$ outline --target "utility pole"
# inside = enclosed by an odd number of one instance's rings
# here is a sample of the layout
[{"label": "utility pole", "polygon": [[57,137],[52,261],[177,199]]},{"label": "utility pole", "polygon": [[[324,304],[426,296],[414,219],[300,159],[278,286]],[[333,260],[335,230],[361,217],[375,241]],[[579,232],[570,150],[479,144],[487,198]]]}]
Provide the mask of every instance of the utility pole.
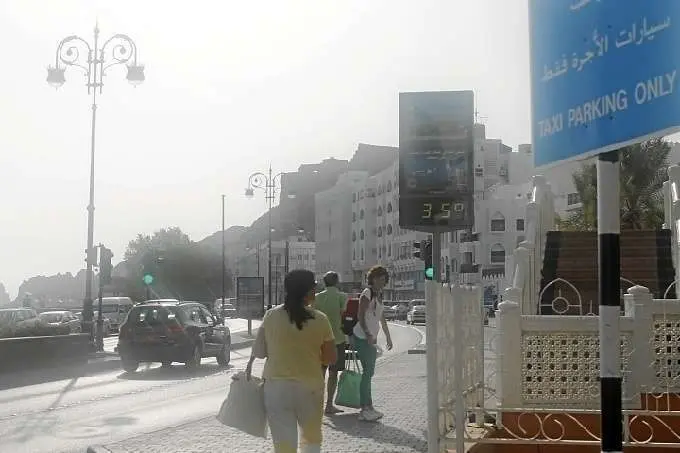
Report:
[{"label": "utility pole", "polygon": [[226,295],[226,273],[225,240],[225,196],[224,193],[221,197],[222,216],[221,218],[222,222],[221,237],[221,310],[220,317],[223,317],[224,311],[224,307]]}]

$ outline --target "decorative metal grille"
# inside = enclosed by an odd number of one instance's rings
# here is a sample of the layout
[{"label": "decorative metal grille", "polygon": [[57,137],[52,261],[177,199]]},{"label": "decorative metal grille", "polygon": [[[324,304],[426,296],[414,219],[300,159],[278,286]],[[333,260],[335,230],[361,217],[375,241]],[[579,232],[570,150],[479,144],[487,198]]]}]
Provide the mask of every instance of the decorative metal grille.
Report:
[{"label": "decorative metal grille", "polygon": [[680,387],[680,315],[670,315],[660,314],[653,317],[653,346],[655,354],[654,361],[654,369],[657,380],[656,383],[659,391],[667,391]]},{"label": "decorative metal grille", "polygon": [[[599,339],[597,333],[537,333],[524,333],[522,337],[522,395],[525,403],[536,406],[563,407],[599,407]],[[631,354],[631,335],[624,335],[621,340],[622,356],[622,368],[625,372],[629,367],[629,358]]]}]

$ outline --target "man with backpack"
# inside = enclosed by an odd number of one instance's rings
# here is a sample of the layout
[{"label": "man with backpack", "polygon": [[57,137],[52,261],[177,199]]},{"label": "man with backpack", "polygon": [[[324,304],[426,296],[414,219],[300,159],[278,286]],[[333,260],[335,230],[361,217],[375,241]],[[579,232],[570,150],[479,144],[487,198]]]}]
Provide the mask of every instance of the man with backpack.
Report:
[{"label": "man with backpack", "polygon": [[[325,414],[330,415],[343,411],[334,406],[333,402],[337,388],[338,378],[339,372],[345,369],[345,349],[346,343],[345,330],[343,327],[343,316],[347,301],[347,295],[337,289],[337,285],[339,281],[339,277],[336,272],[330,271],[325,274],[323,278],[325,289],[316,295],[314,305],[316,309],[324,313],[327,317],[330,323],[335,339],[337,351],[337,362],[328,366],[327,403],[326,401]],[[326,366],[323,371],[325,376],[326,370]]]}]

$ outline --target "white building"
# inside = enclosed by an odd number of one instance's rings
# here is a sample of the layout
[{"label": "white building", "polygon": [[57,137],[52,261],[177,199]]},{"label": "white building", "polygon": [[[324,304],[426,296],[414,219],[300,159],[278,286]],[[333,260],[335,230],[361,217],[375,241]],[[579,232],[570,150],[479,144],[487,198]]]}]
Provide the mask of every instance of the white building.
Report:
[{"label": "white building", "polygon": [[379,264],[385,266],[390,273],[390,281],[386,289],[385,299],[398,300],[407,300],[424,297],[424,268],[422,260],[414,258],[414,243],[427,238],[426,234],[403,229],[399,227],[399,203],[398,160],[386,169],[370,177],[352,196],[352,240],[351,244],[352,264],[354,271],[354,281],[365,285],[365,273],[372,266]]},{"label": "white building", "polygon": [[342,287],[352,283],[354,276],[352,266],[352,252],[349,246],[352,235],[352,225],[350,221],[353,211],[352,197],[365,182],[369,175],[363,171],[352,171],[341,175],[335,186],[325,191],[317,193],[315,197],[315,210],[316,272],[318,282],[326,272],[333,270],[338,273]]}]

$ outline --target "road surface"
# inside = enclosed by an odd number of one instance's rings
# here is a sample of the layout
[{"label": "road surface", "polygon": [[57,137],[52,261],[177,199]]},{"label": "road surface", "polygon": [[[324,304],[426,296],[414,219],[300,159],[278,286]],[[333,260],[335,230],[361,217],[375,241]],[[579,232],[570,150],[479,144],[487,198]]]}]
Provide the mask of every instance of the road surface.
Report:
[{"label": "road surface", "polygon": [[[250,350],[245,349],[232,352],[232,361],[228,369],[220,368],[213,359],[204,359],[204,365],[196,372],[189,372],[180,364],[168,369],[160,369],[157,364],[143,368],[131,375],[116,371],[12,388],[0,392],[0,452],[23,453],[83,453],[88,445],[115,442],[134,436],[202,419],[216,414],[227,392],[231,374],[245,367]],[[394,348],[393,352],[385,352],[384,357],[404,351],[421,341],[417,330],[404,326],[393,326]],[[259,373],[263,362],[257,361],[254,372]]]}]

